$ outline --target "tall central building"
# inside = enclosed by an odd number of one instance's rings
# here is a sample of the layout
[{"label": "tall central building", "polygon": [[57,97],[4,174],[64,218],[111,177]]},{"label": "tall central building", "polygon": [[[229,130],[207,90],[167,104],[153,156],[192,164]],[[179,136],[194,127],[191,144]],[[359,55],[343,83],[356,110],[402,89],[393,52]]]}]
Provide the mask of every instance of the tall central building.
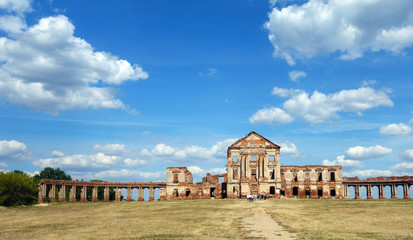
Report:
[{"label": "tall central building", "polygon": [[280,194],[281,184],[280,151],[281,147],[253,131],[245,137],[237,141],[228,148],[227,155],[227,197],[241,197],[249,194],[276,195]]}]

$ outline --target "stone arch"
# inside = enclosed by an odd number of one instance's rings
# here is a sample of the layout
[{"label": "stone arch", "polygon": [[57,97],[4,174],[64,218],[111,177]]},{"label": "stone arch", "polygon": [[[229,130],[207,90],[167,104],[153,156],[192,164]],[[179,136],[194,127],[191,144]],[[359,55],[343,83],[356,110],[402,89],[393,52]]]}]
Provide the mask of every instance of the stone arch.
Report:
[{"label": "stone arch", "polygon": [[318,198],[322,198],[323,196],[323,190],[320,186],[317,190],[317,194]]},{"label": "stone arch", "polygon": [[375,185],[373,185],[372,188],[372,198],[375,199],[379,199],[379,186]]},{"label": "stone arch", "polygon": [[367,186],[361,185],[360,188],[360,199],[367,199]]},{"label": "stone arch", "polygon": [[348,190],[348,198],[351,199],[355,199],[355,186],[349,185]]},{"label": "stone arch", "polygon": [[397,196],[396,194],[397,198],[404,198],[403,192],[404,193],[403,189],[403,185],[397,185],[396,189],[397,187]]},{"label": "stone arch", "polygon": [[385,185],[384,188],[384,195],[385,199],[391,199],[391,186],[389,185]]}]

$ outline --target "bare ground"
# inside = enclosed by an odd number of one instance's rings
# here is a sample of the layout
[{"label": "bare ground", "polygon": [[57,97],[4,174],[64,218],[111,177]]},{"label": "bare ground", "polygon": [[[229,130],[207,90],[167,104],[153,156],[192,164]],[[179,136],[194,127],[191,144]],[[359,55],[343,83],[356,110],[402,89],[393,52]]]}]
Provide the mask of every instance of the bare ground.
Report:
[{"label": "bare ground", "polygon": [[253,238],[260,237],[265,239],[274,240],[286,240],[295,239],[296,235],[287,231],[279,224],[274,220],[272,218],[262,207],[256,207],[251,209],[252,215],[243,218],[242,223],[243,227],[247,230],[249,237]]}]

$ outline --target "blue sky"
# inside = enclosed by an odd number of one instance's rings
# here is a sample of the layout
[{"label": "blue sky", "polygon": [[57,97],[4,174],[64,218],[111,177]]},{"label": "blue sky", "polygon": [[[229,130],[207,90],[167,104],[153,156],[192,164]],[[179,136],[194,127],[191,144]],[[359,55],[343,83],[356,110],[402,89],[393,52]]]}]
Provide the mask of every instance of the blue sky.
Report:
[{"label": "blue sky", "polygon": [[281,164],[286,165],[343,165],[343,175],[361,177],[397,175],[413,175],[413,82],[413,3],[409,1],[241,1],[76,1],[55,1],[3,0],[0,4],[0,171],[10,171],[17,169],[33,173],[48,166],[61,168],[77,179],[101,179],[117,181],[164,181],[166,166],[188,166],[197,181],[207,172],[218,173],[225,171],[226,147],[253,130],[281,146]]}]

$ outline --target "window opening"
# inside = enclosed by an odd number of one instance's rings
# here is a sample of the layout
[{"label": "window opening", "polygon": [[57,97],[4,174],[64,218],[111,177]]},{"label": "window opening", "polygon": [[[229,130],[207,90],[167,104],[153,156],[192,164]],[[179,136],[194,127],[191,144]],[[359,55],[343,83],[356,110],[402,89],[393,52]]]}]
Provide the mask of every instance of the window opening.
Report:
[{"label": "window opening", "polygon": [[210,197],[215,197],[215,188],[210,188]]},{"label": "window opening", "polygon": [[174,183],[178,183],[179,182],[178,179],[178,174],[174,174],[173,184]]},{"label": "window opening", "polygon": [[269,156],[269,161],[271,162],[275,161],[275,156]]},{"label": "window opening", "polygon": [[298,196],[298,187],[293,187],[293,196]]},{"label": "window opening", "polygon": [[189,197],[190,195],[190,190],[188,188],[186,191],[186,197]]},{"label": "window opening", "polygon": [[331,188],[330,193],[331,197],[335,197],[336,195],[335,188]]},{"label": "window opening", "polygon": [[317,193],[319,198],[323,197],[323,192],[322,188],[318,188],[318,189]]},{"label": "window opening", "polygon": [[179,196],[178,191],[178,189],[174,189],[174,196],[177,197]]},{"label": "window opening", "polygon": [[331,172],[330,175],[330,179],[331,181],[335,181],[335,172]]},{"label": "window opening", "polygon": [[239,157],[235,156],[233,157],[232,158],[233,163],[234,162],[238,162],[238,158]]},{"label": "window opening", "polygon": [[238,179],[238,169],[236,168],[237,169],[233,169],[233,179]]},{"label": "window opening", "polygon": [[251,161],[256,161],[257,159],[257,157],[255,156],[251,156]]},{"label": "window opening", "polygon": [[322,172],[319,172],[318,175],[318,181],[322,181]]},{"label": "window opening", "polygon": [[275,194],[275,188],[276,187],[272,186],[270,188],[270,194]]},{"label": "window opening", "polygon": [[223,183],[224,181],[224,177],[222,177],[220,176],[218,180],[219,183]]},{"label": "window opening", "polygon": [[200,188],[198,191],[198,195],[200,198],[203,194],[203,190]]}]

